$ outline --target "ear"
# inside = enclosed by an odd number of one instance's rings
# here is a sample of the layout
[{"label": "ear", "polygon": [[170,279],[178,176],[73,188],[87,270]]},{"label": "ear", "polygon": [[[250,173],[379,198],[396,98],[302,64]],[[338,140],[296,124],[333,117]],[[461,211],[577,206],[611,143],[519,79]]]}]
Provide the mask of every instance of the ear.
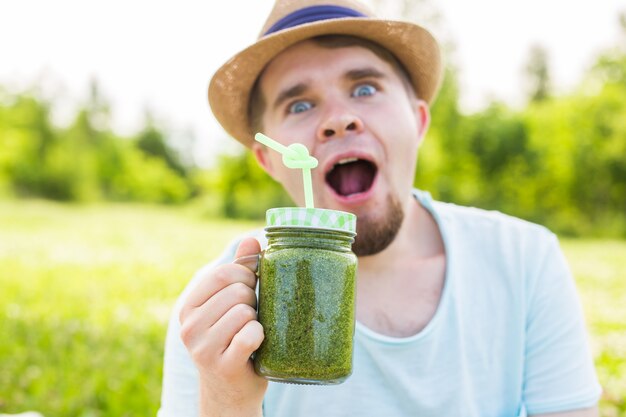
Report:
[{"label": "ear", "polygon": [[415,99],[413,104],[415,113],[418,131],[418,141],[421,143],[423,140],[430,124],[430,113],[428,104],[423,100]]},{"label": "ear", "polygon": [[251,150],[260,166],[271,176],[274,177],[273,172],[273,168],[271,160],[268,153],[269,149],[265,146],[259,143],[255,142],[252,145]]}]

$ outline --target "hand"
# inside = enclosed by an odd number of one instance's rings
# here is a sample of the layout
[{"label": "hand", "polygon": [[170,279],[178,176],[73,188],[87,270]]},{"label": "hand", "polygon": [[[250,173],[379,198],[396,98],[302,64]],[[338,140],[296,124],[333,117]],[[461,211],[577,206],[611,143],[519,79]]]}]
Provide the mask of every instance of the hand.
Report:
[{"label": "hand", "polygon": [[[261,416],[263,397],[267,388],[267,381],[255,373],[250,356],[260,345],[264,337],[263,328],[257,320],[256,309],[256,274],[246,267],[238,264],[225,264],[215,268],[202,278],[186,300],[180,312],[181,337],[199,371],[200,389],[200,407],[202,416]],[[249,238],[241,242],[236,253],[236,258],[260,253],[260,247],[255,239]]]}]

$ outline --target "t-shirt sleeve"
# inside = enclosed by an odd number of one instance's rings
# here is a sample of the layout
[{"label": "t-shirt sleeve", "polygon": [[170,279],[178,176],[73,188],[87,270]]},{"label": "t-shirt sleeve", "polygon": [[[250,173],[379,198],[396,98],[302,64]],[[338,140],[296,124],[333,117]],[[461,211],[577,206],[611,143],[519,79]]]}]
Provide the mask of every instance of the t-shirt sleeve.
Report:
[{"label": "t-shirt sleeve", "polygon": [[166,338],[165,345],[161,402],[157,417],[198,417],[199,388],[198,383],[198,372],[180,337],[180,331],[179,312],[188,293],[192,291],[198,280],[214,267],[232,261],[237,246],[240,240],[236,240],[230,244],[219,258],[198,271],[178,298],[170,317]]},{"label": "t-shirt sleeve", "polygon": [[585,321],[573,278],[555,235],[550,232],[542,243],[533,245],[531,264],[535,267],[530,269],[526,289],[526,302],[527,308],[523,397],[525,407],[529,415],[580,409],[594,406],[600,397],[601,389],[597,379],[585,327]]}]

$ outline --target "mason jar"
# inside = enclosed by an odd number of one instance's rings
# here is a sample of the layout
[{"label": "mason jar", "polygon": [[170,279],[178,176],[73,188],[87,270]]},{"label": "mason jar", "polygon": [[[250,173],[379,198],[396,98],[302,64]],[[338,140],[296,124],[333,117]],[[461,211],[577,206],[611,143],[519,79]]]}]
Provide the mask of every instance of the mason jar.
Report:
[{"label": "mason jar", "polygon": [[352,372],[353,341],[355,325],[355,300],[357,259],[351,248],[356,232],[356,218],[354,214],[333,210],[298,208],[277,208],[268,210],[266,234],[268,246],[261,256],[259,269],[258,320],[262,324],[265,336],[263,343],[254,354],[255,371],[269,380],[305,384],[337,384],[343,382]]}]

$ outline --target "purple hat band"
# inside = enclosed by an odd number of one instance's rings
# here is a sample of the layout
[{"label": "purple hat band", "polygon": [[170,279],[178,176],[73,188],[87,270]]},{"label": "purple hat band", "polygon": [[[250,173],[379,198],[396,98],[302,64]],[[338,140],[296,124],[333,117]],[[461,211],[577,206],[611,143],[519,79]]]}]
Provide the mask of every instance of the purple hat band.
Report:
[{"label": "purple hat band", "polygon": [[340,6],[326,5],[318,5],[297,10],[285,16],[272,25],[266,32],[264,35],[268,35],[275,32],[304,24],[324,20],[351,17],[368,17],[362,13],[352,9]]}]

